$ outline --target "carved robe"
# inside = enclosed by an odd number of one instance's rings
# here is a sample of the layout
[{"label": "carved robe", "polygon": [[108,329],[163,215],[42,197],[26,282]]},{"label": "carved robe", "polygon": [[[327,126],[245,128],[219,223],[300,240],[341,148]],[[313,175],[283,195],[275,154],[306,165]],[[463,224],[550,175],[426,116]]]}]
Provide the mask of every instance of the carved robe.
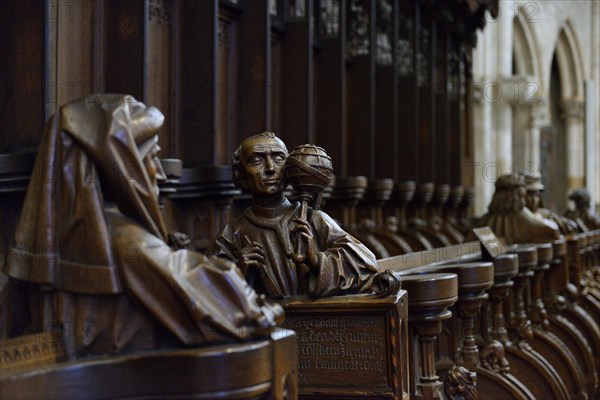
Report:
[{"label": "carved robe", "polygon": [[141,154],[136,132],[150,132],[141,135],[144,141],[157,140],[154,134],[164,119],[158,110],[146,107],[128,95],[96,95],[62,106],[49,122],[41,144],[16,233],[15,244],[8,255],[5,271],[11,278],[27,283],[30,294],[31,332],[60,330],[70,356],[110,353],[122,353],[159,347],[165,343],[195,345],[208,342],[248,338],[271,327],[281,312],[281,307],[267,304],[252,289],[232,263],[187,250],[173,251],[169,246],[146,157]]},{"label": "carved robe", "polygon": [[[509,244],[522,243],[540,243],[551,242],[562,237],[557,224],[551,220],[547,220],[537,216],[527,208],[523,208],[519,211],[512,211],[504,213],[500,213],[488,212],[477,221],[472,228],[487,226],[491,228],[497,237],[502,238]],[[473,236],[471,231],[466,240],[472,240]]]},{"label": "carved robe", "polygon": [[286,296],[308,294],[318,297],[356,293],[369,290],[372,276],[377,272],[375,256],[355,238],[340,228],[338,224],[324,212],[309,209],[308,220],[319,249],[319,264],[318,271],[312,271],[304,264],[296,264],[292,259],[296,244],[295,235],[289,235],[294,223],[293,219],[299,215],[300,204],[296,202],[292,204],[285,198],[277,208],[265,208],[254,205],[225,227],[208,252],[237,262],[242,248],[247,244],[255,241],[261,244],[265,257],[265,263],[260,270],[243,271],[248,281],[258,292],[273,296]]}]

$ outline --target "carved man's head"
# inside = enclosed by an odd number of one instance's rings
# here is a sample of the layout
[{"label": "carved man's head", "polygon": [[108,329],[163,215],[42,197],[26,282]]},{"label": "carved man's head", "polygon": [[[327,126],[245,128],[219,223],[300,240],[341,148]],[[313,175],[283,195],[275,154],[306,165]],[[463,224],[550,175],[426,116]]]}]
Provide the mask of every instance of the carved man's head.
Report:
[{"label": "carved man's head", "polygon": [[511,212],[520,211],[525,207],[525,195],[526,193],[523,179],[517,175],[504,175],[499,177],[495,184],[496,189],[491,202],[488,208],[491,213],[495,213],[502,214]]},{"label": "carved man's head", "polygon": [[531,211],[536,212],[538,208],[542,206],[541,201],[541,193],[544,189],[544,186],[541,181],[541,175],[538,173],[524,174],[524,179],[526,187],[527,194],[526,195],[526,205]]},{"label": "carved man's head", "polygon": [[589,191],[585,188],[580,188],[575,190],[570,194],[569,198],[574,201],[577,209],[582,209],[586,210],[590,208],[591,197]]},{"label": "carved man's head", "polygon": [[288,155],[288,151],[284,143],[271,132],[264,132],[245,139],[234,153],[232,163],[232,171],[234,184],[249,191],[255,196],[261,196],[280,195],[286,187],[286,182],[284,170],[285,161]]}]

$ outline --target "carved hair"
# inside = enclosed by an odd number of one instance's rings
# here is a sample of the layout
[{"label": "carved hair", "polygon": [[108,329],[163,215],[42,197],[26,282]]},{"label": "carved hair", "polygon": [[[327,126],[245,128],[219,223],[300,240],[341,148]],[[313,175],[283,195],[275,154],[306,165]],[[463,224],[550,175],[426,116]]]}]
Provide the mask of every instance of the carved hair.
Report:
[{"label": "carved hair", "polygon": [[284,143],[272,132],[263,132],[258,134],[251,136],[244,140],[240,145],[234,152],[231,165],[232,171],[232,181],[236,187],[241,187],[241,164],[240,159],[243,145],[248,141],[254,139],[258,138],[269,139],[275,139],[280,141],[287,157],[288,151]]},{"label": "carved hair", "polygon": [[522,177],[514,175],[503,175],[495,182],[496,190],[488,209],[490,213],[495,213],[502,214],[521,211],[525,206],[525,186]]},{"label": "carved hair", "polygon": [[588,209],[590,206],[590,202],[591,200],[589,191],[585,188],[578,188],[571,193],[569,197],[571,199],[574,201],[577,209]]}]

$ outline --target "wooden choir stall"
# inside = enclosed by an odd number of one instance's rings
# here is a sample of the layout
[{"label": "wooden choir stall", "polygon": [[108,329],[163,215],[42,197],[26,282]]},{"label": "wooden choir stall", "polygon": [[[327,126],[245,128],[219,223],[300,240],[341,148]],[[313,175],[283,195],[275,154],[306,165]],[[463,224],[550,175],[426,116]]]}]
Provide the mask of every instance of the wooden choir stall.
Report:
[{"label": "wooden choir stall", "polygon": [[[0,176],[0,397],[86,399],[128,398],[335,399],[592,399],[600,397],[600,220],[590,210],[584,189],[571,194],[578,208],[565,216],[539,206],[540,178],[536,174],[500,177],[487,215],[474,218],[474,161],[471,58],[477,31],[498,15],[496,0],[92,0],[83,2],[10,0],[0,14],[1,86]],[[283,156],[272,146],[261,162],[288,177],[252,183],[242,145],[259,134],[273,146],[288,146]],[[309,188],[293,167],[327,180]],[[289,229],[270,220],[278,212],[291,220]],[[277,212],[262,203],[276,192]],[[228,246],[256,249],[252,254],[233,251]],[[297,149],[308,157],[298,162]]]}]

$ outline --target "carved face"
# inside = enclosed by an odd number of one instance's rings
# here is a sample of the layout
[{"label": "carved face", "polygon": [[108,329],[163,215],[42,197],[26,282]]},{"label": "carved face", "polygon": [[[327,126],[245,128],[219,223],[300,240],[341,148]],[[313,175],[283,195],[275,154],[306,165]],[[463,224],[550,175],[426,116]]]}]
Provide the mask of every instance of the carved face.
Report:
[{"label": "carved face", "polygon": [[158,183],[166,180],[166,175],[159,160],[158,155],[161,149],[156,143],[149,152],[143,159],[150,181],[155,198],[158,200],[159,194],[159,188]]},{"label": "carved face", "polygon": [[527,208],[533,212],[536,212],[539,207],[540,201],[540,192],[537,190],[529,190],[527,191],[526,200],[526,204]]},{"label": "carved face", "polygon": [[283,143],[277,138],[272,138],[256,137],[245,141],[242,146],[240,158],[241,174],[241,186],[248,190],[254,195],[277,195],[282,193],[286,186],[284,170],[284,166],[287,152]]}]

